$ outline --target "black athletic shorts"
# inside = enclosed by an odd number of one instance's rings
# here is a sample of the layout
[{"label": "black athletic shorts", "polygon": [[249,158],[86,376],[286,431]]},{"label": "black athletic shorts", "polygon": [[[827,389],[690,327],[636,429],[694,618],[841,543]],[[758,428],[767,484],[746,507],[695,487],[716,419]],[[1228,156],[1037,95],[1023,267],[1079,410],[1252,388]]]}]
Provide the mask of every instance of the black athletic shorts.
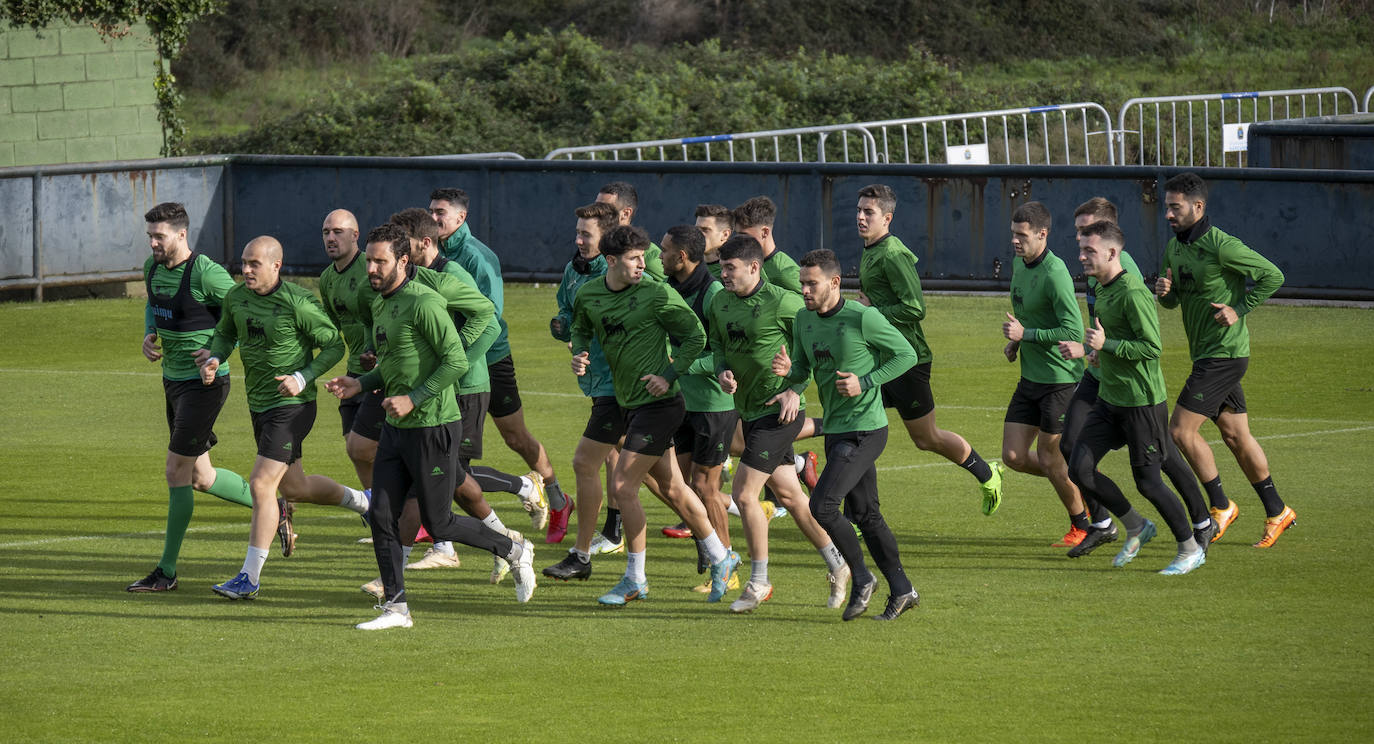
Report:
[{"label": "black athletic shorts", "polygon": [[905,421],[918,419],[932,412],[935,408],[930,382],[931,374],[931,363],[927,362],[913,366],[901,375],[881,386],[883,407],[896,409],[900,417]]},{"label": "black athletic shorts", "polygon": [[583,436],[598,443],[616,445],[625,434],[626,430],[625,412],[619,405],[614,396],[597,396],[592,399],[593,405]]},{"label": "black athletic shorts", "polygon": [[785,463],[791,466],[794,454],[792,446],[805,421],[805,410],[798,412],[797,416],[791,423],[781,424],[776,413],[750,421],[744,421],[742,425],[745,445],[743,454],[739,457],[741,463],[761,472],[771,474],[780,466]]},{"label": "black athletic shorts", "polygon": [[[364,391],[359,394],[339,401],[339,410],[342,422],[342,429],[345,436],[352,432],[364,438],[375,442],[379,440],[382,426],[385,421],[385,415],[381,402],[384,396],[380,392]],[[356,379],[358,375],[351,374],[347,375]]]},{"label": "black athletic shorts", "polygon": [[1008,407],[1004,422],[1034,426],[1048,434],[1059,434],[1063,432],[1068,407],[1077,383],[1056,383],[1050,384],[1031,382],[1023,378],[1019,381]]},{"label": "black athletic shorts", "polygon": [[489,392],[458,395],[458,405],[461,417],[460,457],[466,461],[481,459],[483,451],[483,435],[486,416],[489,405],[490,396]]},{"label": "black athletic shorts", "polygon": [[1200,359],[1193,362],[1192,370],[1177,400],[1177,406],[1214,420],[1223,410],[1228,409],[1235,413],[1246,413],[1246,403],[1241,381],[1248,367],[1248,357],[1242,358],[1222,358]]},{"label": "black athletic shorts", "polygon": [[1096,403],[1101,382],[1095,377],[1085,372],[1081,380],[1075,387],[1073,395],[1066,411],[1064,427],[1062,431],[1061,444],[1061,449],[1067,449],[1066,458],[1080,435],[1088,413]]},{"label": "black athletic shorts", "polygon": [[675,446],[679,455],[690,451],[692,463],[703,467],[714,467],[723,464],[729,455],[731,442],[739,417],[738,410],[719,412],[687,412],[674,437]]},{"label": "black athletic shorts", "polygon": [[651,456],[660,456],[673,446],[673,436],[685,416],[685,401],[680,393],[668,398],[659,399],[632,409],[625,409],[625,439],[624,450]]},{"label": "black athletic shorts", "polygon": [[315,421],[317,410],[315,400],[306,403],[282,405],[262,412],[250,412],[258,456],[277,461],[290,464],[303,457],[303,441],[310,432]]},{"label": "black athletic shorts", "polygon": [[1152,406],[1128,407],[1114,406],[1099,399],[1087,416],[1075,449],[1086,446],[1097,451],[1099,443],[1109,449],[1118,449],[1124,445],[1128,447],[1130,465],[1134,467],[1162,464],[1169,450],[1169,434],[1167,405],[1163,402]]},{"label": "black athletic shorts", "polygon": [[511,415],[521,410],[522,404],[517,384],[513,358],[509,356],[488,365],[491,386],[489,408],[490,415],[496,419]]},{"label": "black athletic shorts", "polygon": [[200,379],[177,381],[163,379],[167,421],[170,431],[168,450],[177,455],[188,457],[199,457],[217,443],[217,438],[213,431],[213,426],[230,392],[230,380],[227,374],[216,377],[211,385],[204,385]]}]

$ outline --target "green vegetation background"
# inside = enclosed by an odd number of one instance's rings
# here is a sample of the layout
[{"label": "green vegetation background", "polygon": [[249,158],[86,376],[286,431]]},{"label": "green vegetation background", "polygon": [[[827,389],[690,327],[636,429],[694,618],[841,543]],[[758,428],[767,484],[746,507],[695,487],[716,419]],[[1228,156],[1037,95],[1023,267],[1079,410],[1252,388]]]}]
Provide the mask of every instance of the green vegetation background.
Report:
[{"label": "green vegetation background", "polygon": [[175,70],[185,91],[190,151],[352,155],[425,155],[504,150],[536,158],[556,147],[929,115],[1078,101],[1101,102],[1111,113],[1135,96],[1344,85],[1360,95],[1374,83],[1374,0],[1316,2],[1024,0],[1014,3],[913,0],[718,0],[714,3],[559,0],[525,3],[360,0],[356,2],[229,0],[223,13],[201,20]]}]

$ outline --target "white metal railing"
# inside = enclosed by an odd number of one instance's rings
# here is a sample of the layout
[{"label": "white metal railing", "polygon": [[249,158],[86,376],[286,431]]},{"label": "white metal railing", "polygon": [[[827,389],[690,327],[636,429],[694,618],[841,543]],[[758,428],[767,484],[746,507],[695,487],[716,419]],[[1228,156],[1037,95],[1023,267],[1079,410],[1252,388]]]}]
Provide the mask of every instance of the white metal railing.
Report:
[{"label": "white metal railing", "polygon": [[1236,152],[1236,166],[1244,165],[1246,125],[1254,122],[1340,113],[1340,100],[1348,99],[1351,113],[1360,110],[1354,93],[1343,87],[1316,88],[1135,98],[1123,104],[1117,122],[1118,151],[1120,164],[1151,165],[1225,166],[1227,152]]},{"label": "white metal railing", "polygon": [[[884,162],[922,163],[941,162],[952,146],[988,145],[988,162],[996,164],[1093,164],[1093,138],[1100,136],[1103,147],[1098,150],[1098,164],[1116,163],[1111,115],[1098,103],[1084,102],[859,123],[881,140],[880,148]],[[950,128],[955,130],[952,141]],[[938,125],[938,132],[931,132]]]},{"label": "white metal railing", "polygon": [[1363,109],[1365,113],[1372,113],[1370,108],[1372,99],[1374,101],[1374,86],[1371,86],[1365,93],[1363,99]]},{"label": "white metal railing", "polygon": [[[842,124],[809,127],[598,145],[558,148],[547,154],[544,159],[552,160],[562,157],[572,160],[578,155],[587,155],[594,161],[601,152],[613,160],[621,160],[621,153],[633,153],[633,160],[729,161],[767,162],[877,162],[877,151],[874,136],[860,125]],[[826,140],[834,134],[840,134],[843,161],[832,161],[827,155]],[[851,158],[851,134],[858,140],[856,157]],[[717,145],[716,154],[712,152],[712,144]]]}]

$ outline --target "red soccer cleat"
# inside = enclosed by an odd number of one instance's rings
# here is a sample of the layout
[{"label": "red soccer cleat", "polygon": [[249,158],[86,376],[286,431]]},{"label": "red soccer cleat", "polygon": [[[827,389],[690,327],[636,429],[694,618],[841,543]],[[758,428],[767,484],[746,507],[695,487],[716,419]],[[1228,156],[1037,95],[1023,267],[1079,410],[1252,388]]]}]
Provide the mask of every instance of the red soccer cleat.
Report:
[{"label": "red soccer cleat", "polygon": [[1086,536],[1087,532],[1075,526],[1070,529],[1059,542],[1053,544],[1052,547],[1074,547],[1080,544]]},{"label": "red soccer cleat", "polygon": [[684,539],[693,537],[692,530],[682,522],[680,522],[676,525],[662,528],[662,532],[665,536],[677,539]]},{"label": "red soccer cleat", "polygon": [[546,537],[546,543],[552,544],[561,543],[567,533],[569,518],[576,506],[572,495],[564,494],[565,500],[565,508],[558,510],[549,509]]},{"label": "red soccer cleat", "polygon": [[433,538],[427,531],[423,525],[421,525],[418,531],[414,543],[426,542],[433,543]]},{"label": "red soccer cleat", "polygon": [[805,462],[801,475],[802,480],[808,489],[814,489],[818,480],[818,458],[814,451],[806,451],[803,455]]}]

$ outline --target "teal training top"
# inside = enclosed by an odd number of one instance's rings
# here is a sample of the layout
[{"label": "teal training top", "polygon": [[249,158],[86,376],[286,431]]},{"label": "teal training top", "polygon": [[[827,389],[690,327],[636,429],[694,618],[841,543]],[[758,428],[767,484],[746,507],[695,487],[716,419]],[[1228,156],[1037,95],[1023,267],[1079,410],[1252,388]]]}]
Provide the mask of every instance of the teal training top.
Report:
[{"label": "teal training top", "polygon": [[442,256],[457,263],[472,275],[479,290],[493,303],[500,328],[499,336],[486,353],[487,364],[499,361],[512,354],[508,337],[508,327],[504,317],[504,291],[500,261],[493,251],[471,234],[466,220],[452,235],[441,241],[440,251]]},{"label": "teal training top", "polygon": [[[1212,358],[1241,358],[1250,356],[1249,337],[1246,321],[1248,313],[1268,299],[1284,282],[1284,275],[1275,265],[1234,237],[1208,224],[1205,219],[1181,236],[1176,236],[1168,242],[1160,271],[1162,276],[1172,270],[1172,290],[1159,299],[1164,308],[1181,307],[1192,360]],[[1239,315],[1238,322],[1228,328],[1214,321],[1216,310],[1211,303],[1227,304]],[[1253,281],[1254,288],[1247,290],[1247,279]]]},{"label": "teal training top", "polygon": [[[877,309],[842,299],[835,308],[823,315],[811,310],[802,310],[796,318],[790,352],[793,363],[787,379],[796,391],[804,388],[810,377],[814,377],[824,412],[824,428],[827,434],[877,430],[888,426],[881,394],[881,385],[898,377],[917,363],[916,353],[907,340]],[[836,388],[837,372],[848,372],[858,376],[862,393],[855,397],[843,397]]]},{"label": "teal training top", "polygon": [[1071,276],[1062,260],[1046,247],[1039,258],[1028,264],[1019,257],[1014,260],[1011,287],[1013,314],[1025,329],[1019,352],[1021,377],[1031,382],[1046,384],[1077,383],[1083,375],[1083,360],[1064,360],[1058,351],[1057,344],[1061,341],[1083,341],[1084,330]]},{"label": "teal training top", "polygon": [[[260,412],[281,406],[310,402],[316,399],[315,380],[343,359],[346,348],[342,337],[326,315],[320,302],[310,291],[292,283],[280,281],[266,295],[260,295],[240,283],[225,295],[223,313],[208,347],[213,356],[223,361],[237,346],[244,371],[249,411]],[[279,394],[277,375],[291,375],[299,371],[307,383],[297,396],[286,397]],[[314,356],[313,351],[318,348],[321,354]]]},{"label": "teal training top", "polygon": [[[572,338],[573,303],[578,290],[585,284],[604,275],[606,271],[605,258],[599,255],[587,264],[587,274],[579,273],[571,260],[566,266],[556,296],[558,312],[550,326],[551,335],[558,340],[569,343]],[[577,377],[577,382],[584,395],[591,397],[609,397],[615,394],[612,376],[599,340],[593,337],[589,345],[589,362],[585,375]]]},{"label": "teal training top", "polygon": [[[161,366],[163,377],[169,381],[198,380],[200,375],[193,356],[198,349],[207,347],[215,328],[190,331],[161,330],[156,327],[152,302],[145,305],[145,320],[144,335],[156,333],[161,341]],[[209,308],[222,308],[224,297],[234,286],[234,281],[223,267],[205,255],[192,253],[195,259],[190,267],[189,290],[192,300]],[[145,262],[144,271],[145,283],[150,284],[152,291],[164,297],[171,297],[179,291],[188,262],[184,261],[170,270],[150,257]],[[229,375],[228,364],[221,364],[216,376]]]},{"label": "teal training top", "polygon": [[933,355],[924,337],[921,324],[926,314],[916,257],[896,236],[888,235],[863,249],[859,272],[861,289],[871,304],[900,332],[917,353],[919,363],[932,363]]}]

